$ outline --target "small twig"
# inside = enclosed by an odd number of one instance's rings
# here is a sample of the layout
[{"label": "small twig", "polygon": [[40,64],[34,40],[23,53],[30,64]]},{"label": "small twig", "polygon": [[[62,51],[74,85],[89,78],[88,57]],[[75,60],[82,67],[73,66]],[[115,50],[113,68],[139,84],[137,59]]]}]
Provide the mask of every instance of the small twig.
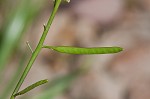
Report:
[{"label": "small twig", "polygon": [[44,24],[43,23],[44,31],[46,30],[46,25]]},{"label": "small twig", "polygon": [[32,54],[33,52],[31,45],[30,47],[29,41],[26,41],[26,43],[31,52]]}]

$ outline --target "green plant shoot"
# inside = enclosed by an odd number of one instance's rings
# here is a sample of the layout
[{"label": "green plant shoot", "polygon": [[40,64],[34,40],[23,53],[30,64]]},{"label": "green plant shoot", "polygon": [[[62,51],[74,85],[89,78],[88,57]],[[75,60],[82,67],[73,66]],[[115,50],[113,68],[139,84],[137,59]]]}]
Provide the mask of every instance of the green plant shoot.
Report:
[{"label": "green plant shoot", "polygon": [[[44,48],[48,48],[56,51],[61,53],[74,54],[88,54],[86,55],[91,54],[106,54],[117,53],[123,50],[121,47],[95,47],[87,48],[79,47],[63,46],[45,46],[43,45],[47,35],[52,23],[58,9],[62,1],[65,1],[69,3],[71,1],[69,0],[54,0],[54,7],[52,12],[46,25],[44,25],[44,30],[42,35],[37,46],[36,47],[34,51],[30,50],[33,52],[31,57],[23,73],[14,90],[10,98],[11,99],[15,99],[16,96],[24,94],[37,87],[48,82],[47,78],[46,80],[42,80],[35,83],[30,86],[19,92],[18,92],[21,86],[30,70],[36,58],[39,54],[43,47]],[[29,47],[31,50],[30,46]]]}]

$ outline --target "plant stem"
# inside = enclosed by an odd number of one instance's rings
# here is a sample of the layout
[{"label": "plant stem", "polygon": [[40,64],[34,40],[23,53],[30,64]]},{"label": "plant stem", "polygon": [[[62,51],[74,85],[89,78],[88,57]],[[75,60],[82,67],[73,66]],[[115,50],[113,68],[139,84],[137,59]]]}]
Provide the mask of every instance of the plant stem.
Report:
[{"label": "plant stem", "polygon": [[9,99],[14,99],[14,94],[16,94],[19,90],[26,77],[32,66],[36,58],[40,52],[41,50],[46,37],[52,23],[56,13],[58,9],[61,2],[61,0],[56,0],[55,3],[55,5],[51,15],[48,21],[47,25],[46,25],[42,35],[38,44],[29,61],[20,79],[15,89],[12,94],[11,98]]}]

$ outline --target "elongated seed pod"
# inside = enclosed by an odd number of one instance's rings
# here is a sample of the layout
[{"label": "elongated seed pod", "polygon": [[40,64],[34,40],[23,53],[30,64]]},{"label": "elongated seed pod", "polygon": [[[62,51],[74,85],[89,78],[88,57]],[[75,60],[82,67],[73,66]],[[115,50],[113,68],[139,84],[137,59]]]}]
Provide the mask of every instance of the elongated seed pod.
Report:
[{"label": "elongated seed pod", "polygon": [[117,53],[123,50],[121,47],[98,47],[84,48],[78,47],[64,46],[43,46],[43,48],[48,48],[56,51],[61,53],[74,54],[106,54]]},{"label": "elongated seed pod", "polygon": [[15,98],[16,96],[24,94],[35,88],[48,82],[48,80],[46,78],[45,80],[41,80],[31,85],[19,92],[14,95]]}]

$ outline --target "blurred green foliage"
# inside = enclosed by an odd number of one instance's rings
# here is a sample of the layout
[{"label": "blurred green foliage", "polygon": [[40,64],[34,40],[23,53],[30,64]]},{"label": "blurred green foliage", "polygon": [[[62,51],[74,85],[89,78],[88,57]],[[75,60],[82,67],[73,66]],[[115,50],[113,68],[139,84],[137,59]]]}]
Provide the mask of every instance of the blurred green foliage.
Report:
[{"label": "blurred green foliage", "polygon": [[17,8],[16,6],[8,16],[7,20],[3,21],[6,23],[3,23],[3,27],[0,34],[3,35],[3,36],[0,47],[0,71],[1,73],[3,69],[7,63],[8,60],[14,50],[18,44],[24,32],[27,28],[30,22],[32,22],[35,17],[36,17],[37,13],[40,9],[42,5],[44,2],[44,0],[40,1],[42,0],[35,0],[37,1],[31,0],[20,0],[19,2],[18,0]]},{"label": "blurred green foliage", "polygon": [[[32,23],[35,18],[42,7],[44,6],[45,0],[13,0],[15,1],[7,0],[0,0],[0,11],[1,9],[0,15],[3,16],[3,19],[1,19],[0,20],[2,20],[2,24],[0,26],[0,63],[0,85],[3,80],[3,74],[5,70],[4,70],[6,66],[9,61],[9,58],[11,58],[15,49],[16,49],[20,42],[21,38],[30,24],[28,23]],[[17,80],[22,68],[22,66],[20,66],[24,64],[21,63],[18,68],[14,74],[6,87],[6,89],[5,87],[0,95],[0,99],[7,99],[10,92],[16,83],[16,79]],[[22,61],[22,60],[23,59],[19,60]]]},{"label": "blurred green foliage", "polygon": [[16,84],[19,78],[23,71],[23,68],[26,62],[27,58],[27,50],[22,56],[18,66],[17,65],[17,69],[15,71],[14,75],[12,75],[11,80],[10,78],[9,82],[6,87],[0,95],[0,99],[7,99],[11,94],[11,93],[15,87]]}]

